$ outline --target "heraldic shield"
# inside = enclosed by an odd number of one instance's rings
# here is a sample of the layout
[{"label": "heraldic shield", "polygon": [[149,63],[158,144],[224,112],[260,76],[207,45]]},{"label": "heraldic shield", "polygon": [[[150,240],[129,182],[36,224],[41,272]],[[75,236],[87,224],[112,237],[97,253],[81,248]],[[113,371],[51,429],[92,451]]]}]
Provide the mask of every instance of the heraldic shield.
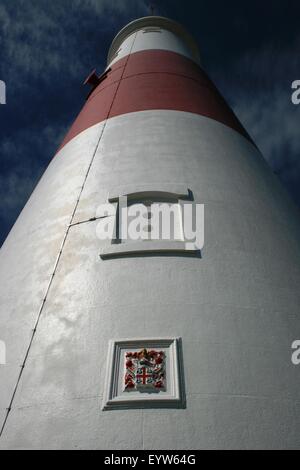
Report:
[{"label": "heraldic shield", "polygon": [[185,401],[183,371],[183,363],[181,347],[181,338],[151,338],[113,339],[109,341],[106,377],[103,398],[103,410],[143,408],[182,408],[186,406]]},{"label": "heraldic shield", "polygon": [[124,390],[129,392],[132,391],[148,392],[153,391],[157,392],[165,390],[166,371],[165,368],[165,351],[149,350],[145,349],[138,352],[127,352],[125,355],[125,363]]}]

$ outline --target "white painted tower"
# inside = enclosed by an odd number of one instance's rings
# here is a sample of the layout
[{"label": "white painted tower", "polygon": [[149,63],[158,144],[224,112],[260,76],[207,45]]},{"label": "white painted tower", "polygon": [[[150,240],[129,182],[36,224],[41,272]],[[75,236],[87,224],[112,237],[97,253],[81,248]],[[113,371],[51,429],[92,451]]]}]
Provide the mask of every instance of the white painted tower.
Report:
[{"label": "white painted tower", "polygon": [[[180,25],[162,17],[146,17],[130,23],[115,38],[109,51],[107,71],[100,77],[92,74],[87,81],[93,88],[85,105],[21,214],[0,252],[0,339],[6,343],[7,364],[0,367],[0,449],[105,449],[300,448],[300,370],[291,363],[291,344],[300,334],[300,233],[299,214],[249,137],[201,67],[197,46]],[[138,202],[163,199],[205,204],[205,244],[201,254],[186,249],[184,241],[157,243],[139,241],[132,245],[102,241],[97,237],[99,206],[110,201],[116,208],[123,194]],[[141,387],[126,391],[124,384],[127,364],[144,350],[149,362],[154,358],[164,370],[161,388]],[[150,366],[144,363],[142,373],[150,375]]]}]

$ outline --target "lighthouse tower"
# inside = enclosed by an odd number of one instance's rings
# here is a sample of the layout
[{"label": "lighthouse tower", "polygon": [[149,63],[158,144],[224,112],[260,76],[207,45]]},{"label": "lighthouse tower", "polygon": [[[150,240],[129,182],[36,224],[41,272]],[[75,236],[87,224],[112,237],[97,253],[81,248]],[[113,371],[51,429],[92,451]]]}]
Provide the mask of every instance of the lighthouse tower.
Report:
[{"label": "lighthouse tower", "polygon": [[[197,45],[181,26],[166,18],[151,16],[131,22],[115,37],[109,51],[107,68],[101,76],[93,72],[86,80],[90,87],[87,101],[21,214],[0,252],[0,339],[6,346],[6,364],[0,366],[0,449],[211,449],[300,448],[300,370],[291,361],[293,341],[300,337],[300,225],[298,212],[265,162],[259,151],[202,68]],[[121,204],[126,196],[129,206],[142,205],[149,209],[154,202],[161,201],[174,208],[174,223],[182,228],[184,205],[205,207],[205,246],[191,246],[184,237],[167,240],[124,240],[119,231]],[[115,227],[114,240],[106,240],[98,234],[106,223]]]}]

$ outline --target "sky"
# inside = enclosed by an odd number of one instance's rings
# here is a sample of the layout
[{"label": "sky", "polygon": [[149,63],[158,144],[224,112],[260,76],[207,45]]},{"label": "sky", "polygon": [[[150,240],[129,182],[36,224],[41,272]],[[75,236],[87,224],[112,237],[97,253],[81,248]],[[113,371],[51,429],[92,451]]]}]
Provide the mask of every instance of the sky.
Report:
[{"label": "sky", "polygon": [[199,45],[203,66],[258,146],[273,170],[281,180],[296,203],[300,208],[300,106],[292,104],[292,82],[300,79],[300,0],[205,1],[178,0],[42,0],[0,0],[0,79],[6,83],[6,105],[0,105],[0,247],[6,237],[71,124],[85,102],[87,91],[82,82],[95,67],[100,74],[104,69],[109,46],[113,38],[122,27],[132,20],[149,14],[152,3],[155,14],[169,17],[182,23],[195,38]]}]

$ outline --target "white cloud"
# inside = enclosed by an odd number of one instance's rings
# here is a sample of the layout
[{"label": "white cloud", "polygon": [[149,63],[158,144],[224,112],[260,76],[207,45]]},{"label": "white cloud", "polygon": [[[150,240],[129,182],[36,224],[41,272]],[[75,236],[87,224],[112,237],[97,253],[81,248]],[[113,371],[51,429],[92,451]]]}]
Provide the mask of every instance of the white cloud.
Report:
[{"label": "white cloud", "polygon": [[285,91],[278,88],[269,93],[267,97],[262,93],[258,95],[253,99],[243,100],[235,108],[236,112],[241,120],[250,131],[256,141],[262,150],[270,164],[275,168],[279,167],[284,161],[286,157],[285,150],[288,146],[291,156],[295,158],[295,163],[300,160],[300,139],[299,135],[300,123],[300,108],[298,109],[291,103],[289,86],[288,82]]},{"label": "white cloud", "polygon": [[57,148],[67,129],[56,126],[47,126],[40,129],[22,129],[14,133],[12,137],[2,139],[0,146],[0,151],[2,167],[8,166],[9,170],[3,171],[0,175],[0,192],[1,210],[0,215],[3,220],[9,222],[15,218],[26,202],[43,172],[47,163],[47,153],[43,162],[40,157],[41,153],[51,149]]},{"label": "white cloud", "polygon": [[272,44],[264,45],[261,49],[249,52],[241,57],[233,66],[231,76],[227,83],[223,83],[223,88],[235,112],[258,146],[271,167],[277,172],[296,200],[300,203],[300,192],[297,186],[300,180],[300,106],[293,105],[291,98],[292,92],[291,85],[293,81],[300,78],[300,60],[299,56],[300,44],[300,34],[293,43],[282,46]]},{"label": "white cloud", "polygon": [[[98,32],[110,30],[120,15],[136,12],[137,16],[147,13],[146,1],[132,0],[33,0],[29,1],[17,0],[8,0],[10,1],[0,5],[0,18],[1,30],[0,34],[1,52],[1,62],[8,65],[6,72],[11,78],[15,87],[22,87],[21,77],[45,80],[48,76],[51,80],[53,72],[60,73],[66,77],[75,77],[79,80],[90,56],[89,51],[90,45],[88,40],[81,41],[82,34],[95,33],[96,17],[99,17]],[[19,78],[18,82],[14,81],[17,76]]]},{"label": "white cloud", "polygon": [[[104,65],[107,47],[115,29],[119,29],[119,23],[124,24],[130,17],[141,16],[147,12],[147,1],[136,0],[2,0],[0,4],[0,41],[1,67],[0,78],[5,80],[7,87],[8,103],[5,107],[10,123],[0,129],[7,136],[0,139],[0,218],[8,227],[16,217],[26,201],[70,124],[66,118],[65,127],[61,127],[62,113],[70,114],[70,120],[74,110],[66,109],[63,104],[54,101],[64,89],[69,94],[66,101],[71,109],[72,91],[68,91],[68,83],[80,85],[92,67]],[[103,47],[103,39],[109,42]],[[99,51],[94,51],[96,43]],[[4,234],[0,232],[0,242]],[[24,119],[18,119],[23,115]],[[38,120],[41,116],[42,122]]]}]

